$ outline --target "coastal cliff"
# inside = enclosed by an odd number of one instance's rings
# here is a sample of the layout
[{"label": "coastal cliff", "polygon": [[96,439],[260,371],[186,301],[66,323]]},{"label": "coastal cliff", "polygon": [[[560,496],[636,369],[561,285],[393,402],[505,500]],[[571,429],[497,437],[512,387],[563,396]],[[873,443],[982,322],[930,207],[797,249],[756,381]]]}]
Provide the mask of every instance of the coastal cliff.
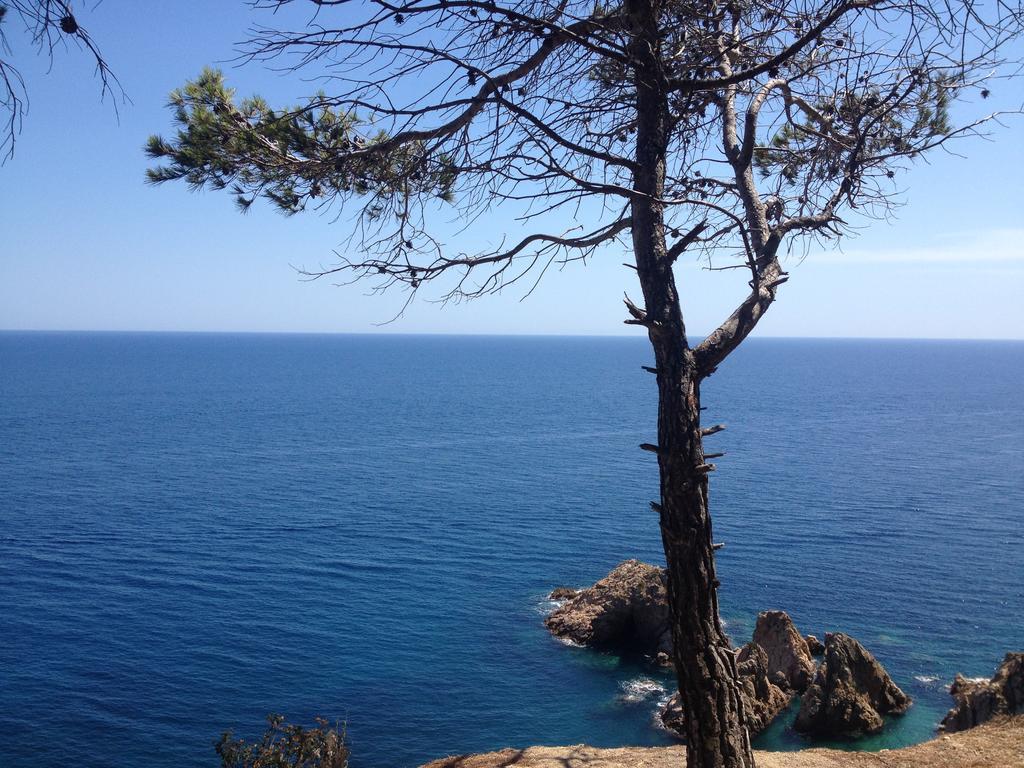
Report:
[{"label": "coastal cliff", "polygon": [[[942,736],[924,743],[900,749],[875,752],[854,752],[826,749],[810,749],[797,752],[754,752],[758,768],[925,768],[1020,768],[1024,763],[1024,715],[998,718],[967,731]],[[685,764],[685,746],[644,748],[636,747],[605,749],[577,745],[562,747],[532,747],[525,749],[509,749],[485,754],[448,757],[428,763],[420,768],[576,768],[677,768]]]}]

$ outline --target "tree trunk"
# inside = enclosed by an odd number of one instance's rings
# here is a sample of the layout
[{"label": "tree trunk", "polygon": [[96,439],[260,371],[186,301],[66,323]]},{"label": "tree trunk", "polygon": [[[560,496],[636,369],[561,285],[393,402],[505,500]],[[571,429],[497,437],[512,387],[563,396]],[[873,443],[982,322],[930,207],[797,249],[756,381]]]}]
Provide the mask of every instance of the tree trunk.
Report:
[{"label": "tree trunk", "polygon": [[667,81],[662,68],[657,13],[652,0],[625,0],[632,24],[629,54],[636,71],[637,134],[634,196],[631,205],[633,243],[637,269],[646,307],[631,309],[637,322],[646,326],[654,351],[659,392],[658,445],[661,497],[658,509],[668,572],[668,593],[672,623],[675,667],[685,714],[687,734],[687,763],[690,768],[753,768],[753,758],[743,712],[734,652],[719,619],[711,521],[708,508],[708,481],[700,428],[700,375],[693,352],[689,347],[665,237],[664,212],[664,174],[670,127]]},{"label": "tree trunk", "polygon": [[688,767],[694,768],[753,768],[753,760],[738,681],[735,653],[720,623],[711,521],[708,505],[708,468],[704,460],[700,427],[700,385],[692,352],[687,348],[680,325],[678,333],[651,334],[658,373],[659,401],[658,436],[661,495],[660,514],[663,545],[668,568],[668,592],[671,611],[675,666],[686,718]]}]

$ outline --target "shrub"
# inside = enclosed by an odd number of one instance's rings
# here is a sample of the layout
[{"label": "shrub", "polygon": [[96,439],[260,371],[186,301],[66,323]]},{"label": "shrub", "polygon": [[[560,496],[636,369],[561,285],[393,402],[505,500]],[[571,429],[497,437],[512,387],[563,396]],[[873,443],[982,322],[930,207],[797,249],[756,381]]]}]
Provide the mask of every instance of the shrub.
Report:
[{"label": "shrub", "polygon": [[349,750],[345,743],[345,732],[329,725],[328,720],[316,718],[317,727],[311,728],[286,723],[284,716],[273,714],[267,717],[268,727],[259,741],[250,743],[234,738],[231,732],[225,732],[215,746],[222,768],[348,768]]}]

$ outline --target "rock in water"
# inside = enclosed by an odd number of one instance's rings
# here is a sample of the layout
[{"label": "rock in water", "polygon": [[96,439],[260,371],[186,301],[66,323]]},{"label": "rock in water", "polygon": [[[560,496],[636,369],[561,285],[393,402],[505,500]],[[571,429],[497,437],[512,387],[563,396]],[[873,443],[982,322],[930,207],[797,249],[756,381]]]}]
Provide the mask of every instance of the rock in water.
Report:
[{"label": "rock in water", "polygon": [[[752,737],[762,732],[789,703],[793,693],[785,691],[770,681],[768,673],[768,658],[763,648],[752,642],[743,647],[739,652],[737,658],[737,667],[748,728]],[[660,714],[662,722],[666,728],[685,738],[685,715],[680,696],[677,692],[665,705]]]},{"label": "rock in water", "polygon": [[833,737],[855,737],[863,734],[879,732],[883,725],[883,714],[903,714],[912,703],[910,698],[898,688],[875,658],[857,641],[841,633],[836,633],[826,638],[824,659],[813,681],[805,693],[794,725],[797,730],[818,736]]},{"label": "rock in water", "polygon": [[549,594],[548,599],[554,601],[561,601],[573,598],[577,595],[578,590],[567,587],[557,587]]},{"label": "rock in water", "polygon": [[633,651],[655,656],[660,652],[671,655],[671,635],[664,569],[634,560],[629,560],[620,564],[610,573],[591,587],[578,591],[546,618],[545,623],[552,634],[580,645],[617,651]]},{"label": "rock in water", "polygon": [[680,695],[677,690],[668,700],[663,706],[659,714],[661,721],[665,728],[677,735],[685,738],[686,734],[685,729],[685,721],[684,712]]},{"label": "rock in water", "polygon": [[940,724],[940,729],[948,732],[965,730],[984,723],[996,715],[1013,714],[1024,711],[1024,652],[1009,652],[990,681],[969,680],[958,673],[950,689],[950,694],[957,700],[954,708],[949,711]]},{"label": "rock in water", "polygon": [[805,691],[813,678],[815,670],[815,663],[812,659],[808,644],[796,629],[788,614],[782,611],[768,611],[759,613],[753,635],[753,642],[764,648],[768,661],[768,678],[784,683],[785,687],[800,692]]},{"label": "rock in water", "polygon": [[784,690],[773,683],[769,677],[769,663],[767,655],[763,648],[752,641],[741,649],[737,658],[739,676],[745,701],[745,710],[748,726],[752,736],[762,732],[792,700],[792,692]]},{"label": "rock in water", "polygon": [[812,657],[822,656],[824,654],[825,646],[815,635],[805,635],[804,639],[807,645],[808,651]]}]

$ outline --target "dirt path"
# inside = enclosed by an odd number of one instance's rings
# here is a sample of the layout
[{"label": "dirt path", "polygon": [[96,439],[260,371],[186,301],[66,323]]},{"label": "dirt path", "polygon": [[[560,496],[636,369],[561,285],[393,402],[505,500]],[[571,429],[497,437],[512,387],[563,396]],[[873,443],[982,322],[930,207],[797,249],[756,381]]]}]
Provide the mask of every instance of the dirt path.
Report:
[{"label": "dirt path", "polygon": [[[971,730],[945,736],[907,748],[877,752],[846,752],[828,749],[813,749],[796,752],[756,752],[757,768],[1024,768],[1024,714],[992,722]],[[485,754],[450,757],[432,762],[421,768],[682,768],[685,764],[685,749],[681,747],[600,749],[580,745],[568,747],[533,747],[522,750],[509,749]]]}]

